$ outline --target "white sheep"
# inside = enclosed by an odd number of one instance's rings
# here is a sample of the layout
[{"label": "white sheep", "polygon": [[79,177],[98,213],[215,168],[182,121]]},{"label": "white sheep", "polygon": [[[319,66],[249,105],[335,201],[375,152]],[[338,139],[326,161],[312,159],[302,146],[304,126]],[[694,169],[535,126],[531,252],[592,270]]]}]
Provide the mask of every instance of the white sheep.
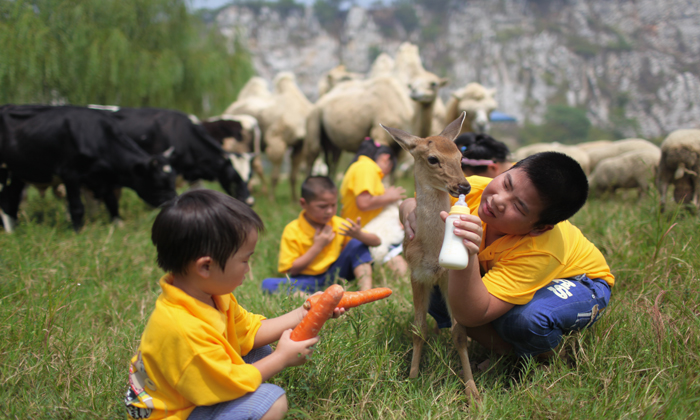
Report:
[{"label": "white sheep", "polygon": [[639,150],[629,152],[616,156],[609,157],[600,161],[589,177],[589,183],[591,194],[599,194],[605,192],[613,192],[618,189],[634,188],[638,189],[640,198],[646,193],[653,179],[658,166],[661,155],[661,150],[658,147],[654,148],[643,148]]},{"label": "white sheep", "polygon": [[512,154],[515,161],[521,160],[531,155],[542,152],[553,151],[565,154],[577,161],[587,175],[590,173],[590,160],[587,153],[575,145],[566,145],[556,142],[550,143],[538,143],[522,147],[517,150]]},{"label": "white sheep", "polygon": [[628,152],[645,149],[658,149],[658,146],[646,140],[638,138],[617,140],[610,143],[597,147],[593,147],[586,150],[590,159],[590,167],[591,171],[594,171],[598,163],[604,159],[615,156],[618,156]]},{"label": "white sheep", "polygon": [[696,208],[700,207],[699,199],[700,187],[700,129],[681,129],[671,132],[661,144],[661,156],[656,183],[660,193],[661,210],[664,211],[666,193],[669,185],[674,184],[674,197],[676,201],[681,203],[690,201]]},{"label": "white sheep", "polygon": [[376,234],[382,240],[379,246],[370,248],[370,252],[375,262],[380,265],[386,262],[384,258],[388,255],[390,245],[395,244],[402,243],[404,238],[404,231],[399,218],[399,211],[398,204],[394,203],[388,205],[374,218],[363,227],[365,231]]}]

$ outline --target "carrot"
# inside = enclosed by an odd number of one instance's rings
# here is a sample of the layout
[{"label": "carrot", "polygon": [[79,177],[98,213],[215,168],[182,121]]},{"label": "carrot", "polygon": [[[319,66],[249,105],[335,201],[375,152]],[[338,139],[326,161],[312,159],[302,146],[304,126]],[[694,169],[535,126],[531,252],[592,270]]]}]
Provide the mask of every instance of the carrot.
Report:
[{"label": "carrot", "polygon": [[344,293],[342,286],[335,284],[326,289],[323,294],[319,295],[319,299],[302,320],[292,331],[290,338],[295,341],[303,341],[317,336],[324,323],[333,315],[334,309],[338,304],[342,298]]},{"label": "carrot", "polygon": [[[345,292],[341,300],[338,304],[337,307],[348,309],[385,298],[392,294],[392,290],[388,288],[375,288],[369,290],[357,292]],[[321,295],[315,295],[308,297],[304,304],[304,308],[309,309],[315,306]]]}]

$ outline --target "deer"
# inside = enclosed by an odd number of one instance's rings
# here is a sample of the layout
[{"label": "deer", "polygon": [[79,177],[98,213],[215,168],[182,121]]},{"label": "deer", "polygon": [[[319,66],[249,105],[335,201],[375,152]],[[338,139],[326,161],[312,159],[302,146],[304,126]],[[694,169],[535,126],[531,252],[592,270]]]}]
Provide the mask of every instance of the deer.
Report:
[{"label": "deer", "polygon": [[[418,137],[396,128],[382,126],[400,146],[414,157],[414,174],[416,198],[415,213],[416,217],[415,236],[412,240],[406,234],[403,244],[404,254],[409,265],[414,308],[413,350],[409,378],[418,377],[422,347],[428,334],[427,315],[430,294],[436,284],[445,296],[447,292],[448,271],[439,265],[438,259],[446,226],[439,216],[441,211],[449,212],[451,205],[450,196],[457,197],[461,194],[468,194],[471,188],[461,169],[461,153],[453,141],[460,132],[467,113],[463,113],[438,135],[425,138]],[[468,341],[466,328],[453,320],[451,332],[453,341],[463,367],[463,375],[467,396],[479,401],[480,397],[473,377],[467,349]]]}]

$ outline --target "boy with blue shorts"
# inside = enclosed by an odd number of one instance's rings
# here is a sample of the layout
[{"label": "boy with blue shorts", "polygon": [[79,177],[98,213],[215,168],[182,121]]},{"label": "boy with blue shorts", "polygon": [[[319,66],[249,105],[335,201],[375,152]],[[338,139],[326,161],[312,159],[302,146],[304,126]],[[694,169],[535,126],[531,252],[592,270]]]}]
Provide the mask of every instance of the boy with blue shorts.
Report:
[{"label": "boy with blue shorts", "polygon": [[[614,278],[601,252],[574,226],[568,221],[585,203],[588,193],[587,177],[577,162],[565,155],[553,152],[545,152],[528,157],[493,179],[475,176],[467,178],[473,188],[466,198],[471,213],[454,222],[456,235],[462,238],[470,256],[469,264],[464,270],[449,270],[447,297],[455,320],[466,327],[470,337],[489,349],[501,354],[513,352],[519,356],[551,356],[565,334],[580,330],[593,324],[608,305]],[[451,318],[441,295],[435,291],[431,297],[429,312],[442,328],[451,326]],[[415,224],[415,200],[407,200],[401,208],[408,238],[415,236],[410,224]],[[444,221],[448,214],[442,211],[441,216]]]},{"label": "boy with blue shorts", "polygon": [[349,280],[357,279],[359,290],[366,290],[372,288],[372,259],[368,246],[377,246],[381,243],[379,237],[361,229],[359,217],[356,222],[336,216],[338,195],[338,191],[330,178],[323,176],[313,176],[306,179],[302,185],[300,203],[303,209],[298,218],[288,224],[284,229],[281,240],[278,267],[279,273],[289,273],[289,278],[269,278],[262,281],[263,290],[273,292],[287,288],[303,292],[312,292],[322,290],[329,285],[335,276]]},{"label": "boy with blue shorts", "polygon": [[[164,204],[152,227],[152,240],[157,250],[157,264],[168,273],[159,280],[162,291],[142,335],[137,354],[131,360],[127,393],[124,402],[130,419],[188,419],[192,420],[217,419],[280,419],[287,412],[287,402],[283,388],[264,382],[285,368],[303,364],[318,338],[297,342],[290,340],[291,329],[303,319],[307,311],[301,307],[271,320],[248,312],[239,305],[233,291],[242,284],[263,225],[258,215],[246,205],[225,194],[210,190],[193,190]],[[275,341],[279,342],[273,352],[269,344]],[[336,310],[334,317],[341,315],[344,310]]]}]

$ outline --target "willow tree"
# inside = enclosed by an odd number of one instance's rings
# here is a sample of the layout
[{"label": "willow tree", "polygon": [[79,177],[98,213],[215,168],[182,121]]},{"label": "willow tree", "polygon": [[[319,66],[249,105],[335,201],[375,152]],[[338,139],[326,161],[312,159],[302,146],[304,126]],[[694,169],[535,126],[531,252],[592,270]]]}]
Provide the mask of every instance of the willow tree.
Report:
[{"label": "willow tree", "polygon": [[209,28],[197,17],[189,13],[184,0],[4,0],[0,4],[0,103],[51,103],[62,102],[81,105],[92,103],[139,107],[143,106],[164,107],[200,115],[220,112],[235,99],[238,90],[253,73],[248,54],[235,42],[230,42],[213,28]]}]

